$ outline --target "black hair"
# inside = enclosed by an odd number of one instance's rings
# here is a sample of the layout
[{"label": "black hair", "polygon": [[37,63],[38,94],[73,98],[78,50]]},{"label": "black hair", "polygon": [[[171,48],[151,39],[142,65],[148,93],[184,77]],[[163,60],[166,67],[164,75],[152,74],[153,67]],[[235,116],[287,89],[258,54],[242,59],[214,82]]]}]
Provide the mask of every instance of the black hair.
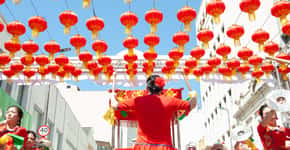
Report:
[{"label": "black hair", "polygon": [[8,107],[7,110],[11,108],[16,108],[19,119],[17,123],[18,127],[19,126],[21,125],[21,121],[23,116],[23,112],[21,108],[20,107],[15,105],[12,105]]},{"label": "black hair", "polygon": [[268,106],[269,105],[266,104],[262,105],[259,109],[259,114],[261,117],[262,119],[263,117],[263,113],[264,109],[268,107]]},{"label": "black hair", "polygon": [[155,80],[157,77],[161,77],[158,75],[152,75],[148,77],[146,82],[147,84],[147,88],[151,94],[156,94],[162,91],[164,89],[162,88],[161,88],[155,85]]},{"label": "black hair", "polygon": [[37,132],[31,131],[33,130],[29,130],[28,129],[27,134],[32,134],[34,137],[36,141],[37,136],[36,133]]}]

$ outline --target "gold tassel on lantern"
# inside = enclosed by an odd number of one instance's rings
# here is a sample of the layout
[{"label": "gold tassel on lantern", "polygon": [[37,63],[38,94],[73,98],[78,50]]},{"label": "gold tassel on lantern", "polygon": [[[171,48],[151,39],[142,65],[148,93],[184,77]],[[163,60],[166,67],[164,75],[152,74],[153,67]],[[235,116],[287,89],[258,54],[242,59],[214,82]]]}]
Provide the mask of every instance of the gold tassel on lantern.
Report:
[{"label": "gold tassel on lantern", "polygon": [[209,46],[208,42],[203,42],[202,44],[202,48],[206,49],[210,47]]},{"label": "gold tassel on lantern", "polygon": [[92,32],[92,37],[93,41],[95,39],[97,39],[98,35],[98,31],[94,30]]},{"label": "gold tassel on lantern", "polygon": [[250,13],[248,14],[250,22],[251,21],[255,21],[256,19],[255,12]]},{"label": "gold tassel on lantern", "polygon": [[94,76],[94,80],[96,80],[97,82],[99,75],[100,74],[95,74]]},{"label": "gold tassel on lantern", "polygon": [[285,81],[289,80],[288,79],[287,74],[285,73],[282,74],[282,79]]},{"label": "gold tassel on lantern", "polygon": [[180,52],[184,52],[184,48],[185,50],[184,45],[179,45],[178,49]]},{"label": "gold tassel on lantern", "polygon": [[13,0],[14,5],[15,4],[18,4],[22,1],[20,0]]},{"label": "gold tassel on lantern", "polygon": [[264,49],[264,44],[262,43],[263,44],[259,44],[259,51],[263,51]]},{"label": "gold tassel on lantern", "polygon": [[126,26],[125,29],[125,33],[129,35],[131,35],[132,31],[132,26]]},{"label": "gold tassel on lantern", "polygon": [[69,34],[71,29],[71,26],[70,25],[66,25],[64,28],[64,34]]},{"label": "gold tassel on lantern", "polygon": [[90,6],[90,0],[83,0],[83,8],[89,8]]},{"label": "gold tassel on lantern", "polygon": [[45,75],[41,75],[41,80],[45,80]]},{"label": "gold tassel on lantern", "polygon": [[227,56],[226,55],[222,57],[223,62],[226,62],[227,60]]},{"label": "gold tassel on lantern", "polygon": [[155,53],[155,51],[154,46],[149,46],[148,52],[149,51],[151,53]]},{"label": "gold tassel on lantern", "polygon": [[133,56],[134,54],[134,49],[133,48],[129,48],[128,50],[128,54],[129,56]]},{"label": "gold tassel on lantern", "polygon": [[49,53],[49,55],[48,59],[51,61],[53,59],[54,55],[53,53]]},{"label": "gold tassel on lantern", "polygon": [[242,45],[240,43],[240,40],[238,39],[234,39],[234,46],[238,47],[238,46]]},{"label": "gold tassel on lantern", "polygon": [[189,20],[188,22],[184,22],[184,31],[186,32],[190,32],[191,30],[191,22]]},{"label": "gold tassel on lantern", "polygon": [[200,81],[200,76],[196,76],[196,81],[200,82],[198,81]]},{"label": "gold tassel on lantern", "polygon": [[112,125],[116,124],[115,123],[115,119],[117,119],[115,117],[114,110],[111,106],[108,111],[105,113],[104,118],[104,119],[110,123]]},{"label": "gold tassel on lantern", "polygon": [[130,81],[133,82],[134,81],[134,77],[136,77],[132,74],[130,74],[129,77],[130,77]]},{"label": "gold tassel on lantern", "polygon": [[80,53],[80,48],[78,47],[75,48],[76,55],[79,55]]},{"label": "gold tassel on lantern", "polygon": [[282,26],[286,25],[288,21],[287,18],[287,16],[281,16],[280,18],[280,22]]},{"label": "gold tassel on lantern", "polygon": [[36,29],[32,29],[32,36],[33,38],[37,38],[39,35],[39,31]]},{"label": "gold tassel on lantern", "polygon": [[220,22],[220,17],[218,16],[213,16],[213,21],[215,24],[219,24]]},{"label": "gold tassel on lantern", "polygon": [[14,58],[15,56],[15,52],[10,52],[9,54],[10,58]]},{"label": "gold tassel on lantern", "polygon": [[13,43],[19,43],[19,37],[15,35],[14,36],[13,34],[11,39]]},{"label": "gold tassel on lantern", "polygon": [[131,3],[133,1],[131,0],[124,0],[125,3]]},{"label": "gold tassel on lantern", "polygon": [[80,81],[78,79],[78,76],[74,76],[74,81],[76,82]]},{"label": "gold tassel on lantern", "polygon": [[31,80],[28,76],[25,82],[28,83],[32,82],[31,81]]},{"label": "gold tassel on lantern", "polygon": [[156,33],[157,31],[157,24],[153,23],[155,24],[151,24],[151,31],[152,33]]}]

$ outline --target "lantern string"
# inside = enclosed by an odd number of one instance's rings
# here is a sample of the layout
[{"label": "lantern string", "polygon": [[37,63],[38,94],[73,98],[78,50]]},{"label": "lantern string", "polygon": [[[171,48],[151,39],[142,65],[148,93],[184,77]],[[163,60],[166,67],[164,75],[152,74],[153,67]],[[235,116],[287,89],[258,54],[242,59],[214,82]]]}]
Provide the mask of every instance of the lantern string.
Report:
[{"label": "lantern string", "polygon": [[243,12],[240,12],[234,23],[237,24],[238,21],[242,13]]},{"label": "lantern string", "polygon": [[156,8],[156,0],[153,0],[153,8]]},{"label": "lantern string", "polygon": [[186,6],[190,5],[189,4],[188,0],[186,0]]},{"label": "lantern string", "polygon": [[37,16],[40,16],[32,0],[30,0],[30,2]]},{"label": "lantern string", "polygon": [[269,19],[271,15],[270,12],[268,15],[261,26],[261,28],[263,28],[265,24],[266,24]]},{"label": "lantern string", "polygon": [[4,4],[10,14],[15,21],[16,19],[16,18],[10,9],[6,4],[7,3]]},{"label": "lantern string", "polygon": [[281,34],[281,31],[278,31],[271,39],[270,41],[273,41],[277,36]]},{"label": "lantern string", "polygon": [[68,1],[66,0],[65,1],[66,9],[69,9]]},{"label": "lantern string", "polygon": [[129,11],[131,11],[131,3],[129,3],[128,6]]},{"label": "lantern string", "polygon": [[93,15],[96,16],[96,12],[94,4],[94,0],[92,0],[92,5],[93,11]]}]

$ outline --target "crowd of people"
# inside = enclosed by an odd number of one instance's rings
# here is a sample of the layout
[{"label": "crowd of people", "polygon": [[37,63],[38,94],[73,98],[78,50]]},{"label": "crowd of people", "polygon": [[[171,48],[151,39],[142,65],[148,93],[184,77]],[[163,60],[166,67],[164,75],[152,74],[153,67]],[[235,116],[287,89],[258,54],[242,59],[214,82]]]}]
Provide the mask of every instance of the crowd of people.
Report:
[{"label": "crowd of people", "polygon": [[[17,106],[13,105],[9,106],[5,113],[5,120],[0,123],[0,150],[49,150],[49,144],[47,140],[44,137],[37,139],[37,136],[35,132],[27,129],[23,127],[21,127],[21,121],[23,117],[23,112],[21,108]],[[18,140],[18,141],[12,138],[16,138],[19,137],[18,139],[21,139],[20,141]],[[15,135],[16,136],[11,136],[11,135]],[[20,146],[16,145],[19,144]]]}]

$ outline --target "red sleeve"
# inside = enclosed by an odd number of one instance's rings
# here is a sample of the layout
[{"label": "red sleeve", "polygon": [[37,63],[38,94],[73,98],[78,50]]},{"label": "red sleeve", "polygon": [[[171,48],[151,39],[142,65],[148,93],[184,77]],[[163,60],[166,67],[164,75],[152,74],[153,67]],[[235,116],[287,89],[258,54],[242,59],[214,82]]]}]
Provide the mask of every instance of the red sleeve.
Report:
[{"label": "red sleeve", "polygon": [[119,102],[118,106],[118,110],[134,110],[135,108],[135,99],[131,99],[121,102]]},{"label": "red sleeve", "polygon": [[26,144],[27,140],[28,136],[27,138],[28,134],[26,128],[20,127],[19,128],[15,134],[20,136],[24,137],[24,146]]},{"label": "red sleeve", "polygon": [[190,103],[191,102],[183,100],[175,98],[172,98],[173,105],[174,105],[176,110],[183,110],[190,111],[190,106],[191,108]]},{"label": "red sleeve", "polygon": [[264,127],[260,124],[262,123],[260,123],[257,128],[258,133],[260,137],[261,141],[263,144],[264,146],[265,139],[264,135],[266,134],[266,127]]}]

